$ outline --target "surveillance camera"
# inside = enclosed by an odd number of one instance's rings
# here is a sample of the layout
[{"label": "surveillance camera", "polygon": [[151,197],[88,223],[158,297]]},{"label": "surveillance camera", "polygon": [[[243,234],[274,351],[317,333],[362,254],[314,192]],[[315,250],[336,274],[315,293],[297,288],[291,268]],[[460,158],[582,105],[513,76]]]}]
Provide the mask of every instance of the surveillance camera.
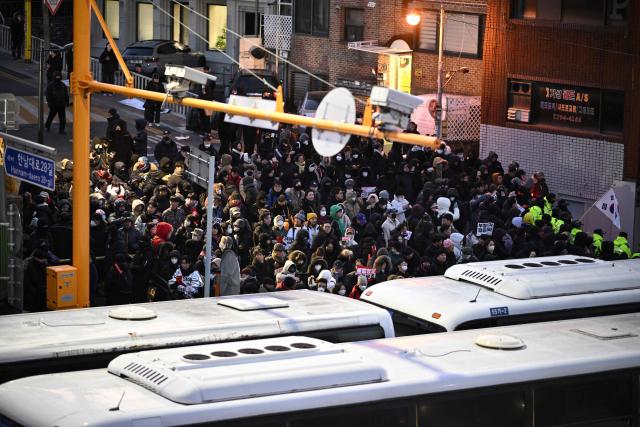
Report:
[{"label": "surveillance camera", "polygon": [[209,81],[217,81],[216,77],[207,73],[195,69],[190,67],[179,65],[167,64],[165,68],[165,75],[168,81],[165,87],[168,92],[178,97],[186,97],[190,84],[193,83],[201,85],[205,85]]},{"label": "surveillance camera", "polygon": [[464,74],[469,73],[470,69],[467,67],[462,67],[458,70]]},{"label": "surveillance camera", "polygon": [[394,127],[404,129],[408,126],[411,115],[416,108],[424,103],[423,99],[418,97],[385,87],[375,86],[372,89],[370,99],[371,104],[378,107],[378,111],[375,117],[376,122],[381,129],[386,130],[390,130]]}]

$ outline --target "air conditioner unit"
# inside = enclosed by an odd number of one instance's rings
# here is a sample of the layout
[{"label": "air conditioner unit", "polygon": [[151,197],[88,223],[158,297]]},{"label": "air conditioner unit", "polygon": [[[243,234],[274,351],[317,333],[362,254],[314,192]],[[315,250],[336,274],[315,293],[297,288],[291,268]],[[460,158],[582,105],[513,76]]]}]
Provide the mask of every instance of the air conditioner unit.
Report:
[{"label": "air conditioner unit", "polygon": [[530,82],[516,81],[511,81],[510,84],[510,93],[516,95],[524,95],[531,96],[531,86],[532,86]]},{"label": "air conditioner unit", "polygon": [[265,69],[265,59],[264,51],[256,47],[257,46],[262,47],[262,41],[260,37],[244,38],[240,39],[239,48],[239,60],[241,68],[250,69]]},{"label": "air conditioner unit", "polygon": [[530,110],[526,110],[514,108],[509,108],[507,114],[507,120],[512,121],[526,123],[530,123]]}]

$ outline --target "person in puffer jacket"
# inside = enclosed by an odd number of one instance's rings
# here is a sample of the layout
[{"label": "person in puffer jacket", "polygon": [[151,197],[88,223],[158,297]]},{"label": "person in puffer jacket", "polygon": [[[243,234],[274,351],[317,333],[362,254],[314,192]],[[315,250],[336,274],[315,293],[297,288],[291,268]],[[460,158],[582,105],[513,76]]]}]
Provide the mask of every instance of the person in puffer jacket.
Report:
[{"label": "person in puffer jacket", "polygon": [[180,264],[169,281],[168,280],[168,285],[173,288],[175,285],[175,290],[179,298],[188,299],[198,297],[202,297],[204,293],[203,281],[201,276],[196,270],[191,258],[189,255],[182,255],[180,258]]}]

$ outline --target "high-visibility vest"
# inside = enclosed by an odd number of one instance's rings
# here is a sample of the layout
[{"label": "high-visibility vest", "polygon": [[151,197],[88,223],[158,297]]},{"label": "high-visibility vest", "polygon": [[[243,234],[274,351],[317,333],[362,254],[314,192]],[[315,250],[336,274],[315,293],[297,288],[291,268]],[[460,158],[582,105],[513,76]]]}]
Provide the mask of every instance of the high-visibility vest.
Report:
[{"label": "high-visibility vest", "polygon": [[529,210],[532,216],[533,224],[535,224],[538,220],[542,220],[543,213],[541,208],[537,206],[532,206]]},{"label": "high-visibility vest", "polygon": [[571,230],[570,235],[570,243],[573,244],[575,239],[575,237],[578,233],[582,231],[580,228],[576,227],[575,227]]},{"label": "high-visibility vest", "polygon": [[551,224],[554,234],[558,234],[560,231],[561,226],[565,223],[564,222],[563,220],[552,217],[551,220]]},{"label": "high-visibility vest", "polygon": [[550,216],[552,215],[553,204],[549,201],[548,200],[546,196],[544,198],[544,207],[543,211],[545,215],[546,214]]},{"label": "high-visibility vest", "polygon": [[623,253],[627,255],[628,259],[632,257],[632,255],[627,239],[621,236],[618,236],[614,241],[614,254],[618,254],[619,255],[623,254]]},{"label": "high-visibility vest", "polygon": [[594,254],[598,257],[601,253],[602,249],[603,236],[600,235],[596,233],[594,233],[592,237],[593,239]]}]

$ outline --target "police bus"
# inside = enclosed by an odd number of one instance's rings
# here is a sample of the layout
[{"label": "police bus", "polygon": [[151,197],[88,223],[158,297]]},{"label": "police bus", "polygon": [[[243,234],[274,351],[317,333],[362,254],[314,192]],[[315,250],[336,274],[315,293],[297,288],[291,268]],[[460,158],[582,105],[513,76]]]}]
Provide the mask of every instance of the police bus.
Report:
[{"label": "police bus", "polygon": [[0,385],[0,425],[8,427],[25,426],[159,427],[164,426],[346,427],[351,426],[393,427],[492,426],[637,426],[640,421],[640,313],[614,316],[543,323],[337,344],[306,337],[284,337],[130,353],[115,358],[106,369],[71,372],[24,378]]},{"label": "police bus", "polygon": [[390,316],[386,310],[355,300],[334,295],[300,290],[267,294],[256,294],[225,297],[169,301],[141,304],[0,316],[0,382],[35,374],[104,367],[117,355],[132,351],[279,336],[296,334],[319,338],[332,342],[338,342],[393,337],[394,331]]},{"label": "police bus", "polygon": [[387,309],[392,315],[397,335],[450,331],[613,314],[635,312],[640,311],[640,260],[607,261],[577,256],[559,256],[519,259],[461,264],[450,267],[443,276],[438,276],[393,280],[370,287],[361,295],[361,300]]}]

